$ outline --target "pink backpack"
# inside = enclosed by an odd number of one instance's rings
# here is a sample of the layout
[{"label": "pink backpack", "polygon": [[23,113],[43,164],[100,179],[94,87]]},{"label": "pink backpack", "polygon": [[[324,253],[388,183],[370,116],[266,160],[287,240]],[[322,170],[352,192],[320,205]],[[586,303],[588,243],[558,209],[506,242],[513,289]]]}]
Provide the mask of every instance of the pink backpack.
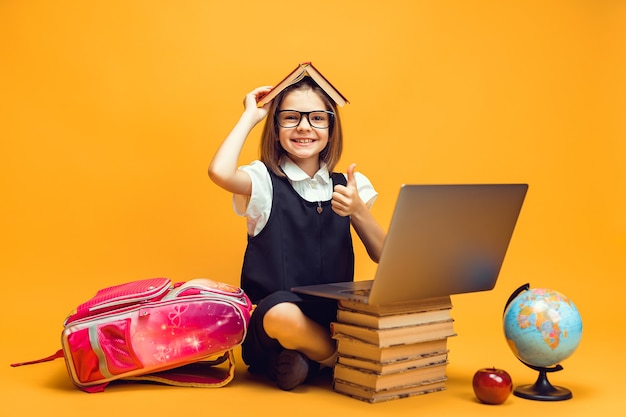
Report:
[{"label": "pink backpack", "polygon": [[[16,366],[42,362],[64,357],[70,378],[79,389],[88,392],[101,392],[112,381],[121,379],[151,381],[174,385],[210,387],[219,387],[227,384],[234,378],[234,362],[233,349],[241,344],[245,338],[252,308],[249,298],[240,288],[207,279],[196,279],[174,285],[168,278],[152,278],[101,289],[95,296],[79,306],[65,320],[62,335],[62,349],[48,358],[11,365]],[[227,370],[219,368],[220,363],[227,365]]]}]

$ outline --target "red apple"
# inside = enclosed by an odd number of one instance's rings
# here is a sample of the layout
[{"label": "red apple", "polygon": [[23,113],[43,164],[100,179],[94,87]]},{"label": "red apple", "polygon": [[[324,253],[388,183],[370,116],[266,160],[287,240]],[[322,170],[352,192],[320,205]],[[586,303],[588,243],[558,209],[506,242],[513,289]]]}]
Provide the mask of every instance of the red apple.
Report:
[{"label": "red apple", "polygon": [[472,383],[474,392],[476,396],[482,403],[495,405],[504,403],[512,392],[513,386],[511,377],[506,371],[494,367],[479,369],[474,375]]}]

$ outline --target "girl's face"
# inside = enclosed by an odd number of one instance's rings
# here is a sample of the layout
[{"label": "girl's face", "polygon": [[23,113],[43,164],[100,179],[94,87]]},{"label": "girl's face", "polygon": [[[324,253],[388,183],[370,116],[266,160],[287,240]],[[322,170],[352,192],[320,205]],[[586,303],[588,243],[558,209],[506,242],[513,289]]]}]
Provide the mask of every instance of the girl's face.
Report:
[{"label": "girl's face", "polygon": [[[319,154],[325,149],[328,144],[329,138],[329,128],[322,129],[314,128],[309,124],[309,119],[305,116],[301,116],[300,122],[296,127],[290,128],[279,127],[279,140],[282,147],[292,160],[304,171],[312,177],[319,168]],[[324,102],[318,94],[309,89],[298,89],[287,94],[284,98],[278,110],[294,110],[302,112],[321,111],[327,110]]]}]

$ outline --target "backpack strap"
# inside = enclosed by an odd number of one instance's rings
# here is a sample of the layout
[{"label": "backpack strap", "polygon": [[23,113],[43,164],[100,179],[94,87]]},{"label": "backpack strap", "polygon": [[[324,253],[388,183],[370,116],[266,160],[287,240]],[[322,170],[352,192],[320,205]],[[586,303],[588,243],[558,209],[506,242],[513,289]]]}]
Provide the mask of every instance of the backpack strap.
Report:
[{"label": "backpack strap", "polygon": [[[122,378],[123,381],[138,381],[153,382],[175,386],[208,388],[223,387],[233,380],[235,372],[235,366],[234,351],[230,350],[213,360],[205,360],[196,362],[169,370],[143,375]],[[65,357],[62,348],[54,354],[44,358],[30,361],[11,364],[14,367],[42,363]],[[102,392],[110,383],[104,383],[90,386],[79,386],[78,388],[86,392],[91,393]],[[226,363],[226,369],[218,366]]]},{"label": "backpack strap", "polygon": [[[176,386],[209,388],[222,387],[228,384],[234,378],[235,368],[234,352],[231,350],[226,352],[215,360],[210,360],[200,361],[168,370],[154,373],[123,378],[124,381],[140,381],[153,382]],[[226,369],[217,366],[225,363],[228,365]]]},{"label": "backpack strap", "polygon": [[51,361],[59,358],[63,358],[64,357],[64,353],[62,349],[60,349],[55,353],[47,357],[35,360],[23,362],[15,363],[14,363],[9,366],[15,367],[27,365],[36,364]]}]

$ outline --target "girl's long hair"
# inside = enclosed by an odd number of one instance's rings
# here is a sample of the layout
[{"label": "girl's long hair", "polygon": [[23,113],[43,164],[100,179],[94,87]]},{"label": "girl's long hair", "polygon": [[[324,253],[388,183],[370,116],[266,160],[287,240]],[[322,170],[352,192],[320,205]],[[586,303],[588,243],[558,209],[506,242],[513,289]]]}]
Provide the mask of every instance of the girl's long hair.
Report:
[{"label": "girl's long hair", "polygon": [[286,153],[280,144],[278,132],[280,128],[276,121],[276,113],[286,95],[295,90],[305,90],[309,89],[316,93],[325,103],[327,111],[332,111],[334,115],[329,131],[329,139],[328,144],[324,150],[319,154],[320,162],[325,162],[329,172],[333,172],[341,156],[343,144],[343,136],[340,118],[336,103],[308,76],[300,81],[288,87],[279,94],[271,103],[262,133],[260,148],[260,159],[268,168],[278,176],[285,176],[280,167],[280,160]]}]

